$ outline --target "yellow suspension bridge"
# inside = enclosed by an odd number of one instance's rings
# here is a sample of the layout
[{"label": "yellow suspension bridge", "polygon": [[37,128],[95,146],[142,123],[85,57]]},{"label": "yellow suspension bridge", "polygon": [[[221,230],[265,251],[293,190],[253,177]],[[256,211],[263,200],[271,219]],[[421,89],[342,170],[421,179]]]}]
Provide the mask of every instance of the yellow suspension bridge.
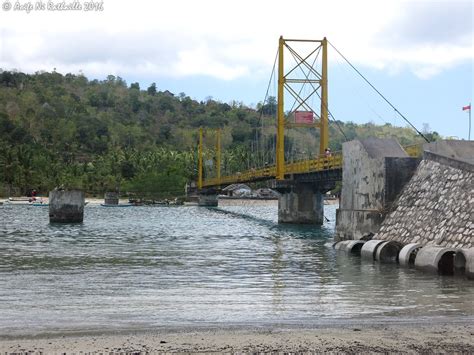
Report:
[{"label": "yellow suspension bridge", "polygon": [[[220,129],[217,130],[216,149],[216,168],[215,177],[203,179],[203,129],[201,128],[199,134],[198,161],[198,178],[197,185],[198,189],[217,188],[222,185],[274,179],[278,181],[290,179],[296,175],[333,171],[339,173],[335,175],[340,179],[342,168],[342,152],[327,153],[325,149],[329,146],[328,93],[328,39],[316,40],[285,39],[280,36],[278,54],[278,85],[276,135],[276,165],[252,169],[221,177],[221,134]],[[286,164],[284,154],[285,148],[284,143],[285,129],[293,127],[317,127],[320,132],[319,155],[312,159],[302,160]],[[310,113],[312,117],[317,117],[311,122],[288,122],[285,118],[284,107],[285,93],[289,93],[298,104],[295,111],[301,108]],[[306,43],[314,46],[308,55],[301,55],[292,47],[293,43]],[[292,84],[309,84],[313,90],[307,97],[301,97],[299,92],[293,88]],[[284,58],[286,49],[297,59],[296,65],[285,72]],[[321,70],[317,71],[308,59],[318,51],[322,52],[322,61]],[[404,147],[408,155],[418,157],[421,153],[421,145],[416,145]],[[309,104],[309,97],[316,93],[320,98],[320,107],[317,113]],[[304,67],[313,74],[313,78],[303,72],[303,77],[294,77],[295,69]]]}]

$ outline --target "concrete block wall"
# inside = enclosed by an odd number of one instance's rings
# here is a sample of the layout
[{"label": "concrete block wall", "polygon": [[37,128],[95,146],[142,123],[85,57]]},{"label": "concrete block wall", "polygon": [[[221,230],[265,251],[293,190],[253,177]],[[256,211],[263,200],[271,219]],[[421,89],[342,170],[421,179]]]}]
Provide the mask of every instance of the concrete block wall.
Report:
[{"label": "concrete block wall", "polygon": [[341,203],[336,216],[336,240],[359,239],[369,239],[378,231],[387,211],[405,184],[411,177],[419,161],[409,157],[396,140],[392,139],[368,138],[369,139],[351,141],[343,144],[343,176],[341,198]]},{"label": "concrete block wall", "polygon": [[[443,144],[436,143],[436,153],[433,153],[430,146],[426,147],[424,157],[413,177],[405,187],[394,206],[394,210],[386,217],[374,239],[386,240],[398,242],[404,245],[411,243],[418,243],[424,246],[428,245],[452,248],[474,248],[474,165],[470,164],[468,159],[459,160],[451,157],[453,153],[453,145],[445,144],[449,149],[449,156],[441,151]],[[454,147],[466,154],[462,144],[456,143]],[[471,152],[470,156],[474,156],[474,146],[470,147],[470,143],[466,142],[467,147]]]}]

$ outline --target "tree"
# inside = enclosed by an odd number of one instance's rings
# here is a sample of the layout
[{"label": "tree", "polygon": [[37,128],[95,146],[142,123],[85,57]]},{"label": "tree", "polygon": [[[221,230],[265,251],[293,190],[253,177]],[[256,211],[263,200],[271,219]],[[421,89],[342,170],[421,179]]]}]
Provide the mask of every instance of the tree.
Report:
[{"label": "tree", "polygon": [[422,132],[423,134],[427,134],[431,132],[431,129],[429,123],[423,123],[422,126]]},{"label": "tree", "polygon": [[271,116],[276,114],[277,108],[277,102],[276,97],[272,96],[269,96],[267,100],[267,103],[261,106],[261,111],[264,115],[268,115]]},{"label": "tree", "polygon": [[121,174],[124,179],[131,179],[135,176],[136,172],[136,169],[133,163],[129,161],[123,161],[121,164]]},{"label": "tree", "polygon": [[156,95],[157,92],[156,83],[153,83],[148,87],[147,92],[148,94],[153,96]]},{"label": "tree", "polygon": [[[227,174],[259,166],[257,162],[272,161],[275,154],[275,114],[277,103],[275,97],[270,97],[257,110],[235,101],[229,105],[209,98],[202,104],[181,92],[176,98],[170,91],[158,92],[154,82],[144,93],[137,82],[129,87],[122,78],[111,75],[105,80],[88,80],[82,75],[41,72],[28,74],[0,70],[0,194],[4,187],[18,193],[26,188],[39,187],[43,193],[59,185],[80,186],[90,193],[101,193],[107,189],[133,182],[133,189],[152,189],[157,194],[178,195],[182,193],[182,186],[187,179],[195,179],[197,162],[196,145],[198,127],[222,127],[222,163]],[[421,140],[411,128],[383,125],[344,123],[339,121],[337,125],[330,123],[330,149],[340,149],[342,142],[346,140],[338,128],[344,132],[348,139],[371,136],[384,137],[396,137],[402,145],[417,143]],[[293,130],[285,139],[285,155],[301,151],[318,152],[319,132],[310,133]],[[210,157],[216,142],[211,136],[204,140]],[[430,139],[438,139],[439,135],[427,126],[423,130]],[[256,138],[260,152],[254,150]]]}]

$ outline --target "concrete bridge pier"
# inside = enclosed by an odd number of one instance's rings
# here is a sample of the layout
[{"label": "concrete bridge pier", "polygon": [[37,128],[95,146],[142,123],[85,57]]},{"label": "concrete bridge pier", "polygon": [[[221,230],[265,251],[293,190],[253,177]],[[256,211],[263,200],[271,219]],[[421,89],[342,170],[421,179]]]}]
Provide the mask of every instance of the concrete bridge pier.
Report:
[{"label": "concrete bridge pier", "polygon": [[336,169],[331,171],[327,171],[323,173],[310,173],[298,175],[288,175],[286,179],[282,180],[272,180],[270,187],[280,193],[278,208],[278,223],[285,223],[321,225],[324,223],[324,194],[329,191],[335,188],[336,181],[340,180],[340,172]]},{"label": "concrete bridge pier", "polygon": [[50,223],[82,223],[84,214],[85,196],[83,191],[77,190],[54,190],[49,193],[49,213]]},{"label": "concrete bridge pier", "polygon": [[278,208],[278,223],[309,224],[323,225],[324,220],[324,214],[323,195],[313,183],[298,183],[293,186],[279,189],[280,194]]},{"label": "concrete bridge pier", "polygon": [[198,191],[198,204],[199,206],[208,207],[217,207],[218,205],[218,192],[215,188],[212,188],[208,189],[202,189]]}]

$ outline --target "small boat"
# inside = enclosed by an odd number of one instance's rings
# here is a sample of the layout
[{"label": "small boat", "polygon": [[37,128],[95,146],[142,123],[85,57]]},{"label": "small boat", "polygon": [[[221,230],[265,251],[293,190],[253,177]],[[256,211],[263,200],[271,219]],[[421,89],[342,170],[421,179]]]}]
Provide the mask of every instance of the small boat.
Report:
[{"label": "small boat", "polygon": [[5,201],[5,204],[12,205],[18,205],[37,206],[47,206],[49,205],[48,200],[47,198],[39,197],[10,197],[9,199]]},{"label": "small boat", "polygon": [[10,197],[7,201],[6,199],[5,204],[12,205],[30,205],[32,201],[32,198],[24,197]]},{"label": "small boat", "polygon": [[28,202],[32,201],[32,197],[9,197],[8,201],[13,202]]},{"label": "small boat", "polygon": [[101,204],[102,207],[131,207],[135,205],[132,204]]},{"label": "small boat", "polygon": [[32,202],[26,201],[10,200],[3,202],[6,204],[4,205],[21,206],[27,206],[32,205]]}]

